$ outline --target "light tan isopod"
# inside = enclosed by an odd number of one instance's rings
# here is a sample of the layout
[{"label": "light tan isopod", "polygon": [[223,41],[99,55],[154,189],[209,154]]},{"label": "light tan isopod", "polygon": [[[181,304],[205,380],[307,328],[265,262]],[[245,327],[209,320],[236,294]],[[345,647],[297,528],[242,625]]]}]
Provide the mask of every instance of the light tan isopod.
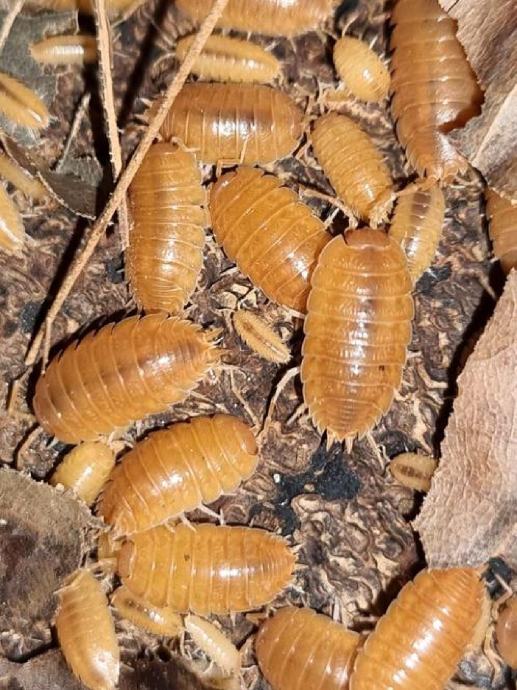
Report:
[{"label": "light tan isopod", "polygon": [[2,177],[24,193],[26,196],[35,200],[41,200],[47,196],[46,190],[40,180],[32,176],[8,157],[0,152],[0,177]]},{"label": "light tan isopod", "polygon": [[291,356],[289,349],[273,329],[262,319],[257,315],[252,312],[241,309],[234,313],[233,318],[233,322],[236,330],[240,338],[255,352],[265,359],[272,362],[279,363],[286,363],[290,360]]},{"label": "light tan isopod", "polygon": [[[250,82],[267,83],[273,81],[278,75],[280,71],[280,64],[276,57],[258,45],[249,41],[217,35],[209,37],[201,54],[197,59],[192,69],[193,73],[206,80],[229,82]],[[183,61],[195,37],[192,35],[179,40],[176,49],[176,56],[179,61]]]},{"label": "light tan isopod", "polygon": [[33,129],[41,130],[47,127],[49,123],[50,117],[47,107],[36,93],[16,79],[4,73],[0,73],[0,113],[2,113],[15,124]]},{"label": "light tan isopod", "polygon": [[486,210],[489,221],[489,232],[493,245],[494,254],[500,260],[503,271],[507,274],[513,268],[517,268],[517,204],[505,199],[492,190],[487,190],[486,195],[487,206]]},{"label": "light tan isopod", "polygon": [[20,212],[2,185],[0,185],[0,248],[9,253],[15,253],[21,250],[25,240],[25,232]]},{"label": "light tan isopod", "polygon": [[238,675],[241,665],[240,654],[235,646],[213,623],[194,615],[190,614],[185,617],[184,622],[185,628],[199,648],[225,673],[229,675]]},{"label": "light tan isopod", "polygon": [[30,46],[30,51],[33,58],[38,62],[45,64],[56,65],[89,64],[97,61],[97,49],[96,40],[94,36],[83,34],[52,36]]},{"label": "light tan isopod", "polygon": [[389,467],[390,471],[395,479],[403,485],[418,491],[426,492],[430,490],[432,477],[437,466],[437,461],[432,457],[410,452],[406,452],[398,455],[391,460]]},{"label": "light tan isopod", "polygon": [[60,484],[70,489],[88,505],[93,504],[107,480],[115,464],[115,454],[106,444],[99,442],[86,442],[77,446],[70,451],[50,478],[50,484],[54,486]]},{"label": "light tan isopod", "polygon": [[378,55],[365,42],[353,37],[345,36],[337,40],[334,48],[333,57],[336,71],[350,93],[357,98],[369,102],[380,102],[389,95],[390,77],[388,70]]},{"label": "light tan isopod", "polygon": [[66,660],[75,675],[91,690],[113,690],[117,684],[119,675],[120,655],[114,625],[108,605],[108,601],[100,585],[90,571],[82,569],[74,573],[59,592],[60,602],[55,624],[61,649]]},{"label": "light tan isopod", "polygon": [[182,618],[169,607],[159,607],[153,606],[131,593],[126,587],[122,586],[117,589],[111,598],[111,603],[117,610],[121,616],[129,621],[136,626],[153,634],[170,637],[174,637],[180,634],[183,629],[183,625]]}]

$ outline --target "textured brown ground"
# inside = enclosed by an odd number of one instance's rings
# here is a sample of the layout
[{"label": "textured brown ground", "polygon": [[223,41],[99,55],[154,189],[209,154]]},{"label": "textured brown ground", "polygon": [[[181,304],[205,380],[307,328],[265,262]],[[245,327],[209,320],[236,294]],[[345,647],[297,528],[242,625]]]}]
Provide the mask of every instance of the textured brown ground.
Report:
[{"label": "textured brown ground", "polygon": [[[294,586],[275,603],[304,603],[330,614],[336,609],[345,623],[367,630],[401,587],[422,564],[408,520],[419,506],[412,492],[395,484],[386,470],[387,459],[406,449],[437,450],[454,392],[454,380],[474,339],[494,307],[487,285],[499,292],[501,280],[498,267],[491,264],[481,208],[479,179],[472,173],[447,189],[447,223],[436,260],[415,288],[416,320],[403,386],[392,408],[373,434],[380,454],[366,442],[356,443],[350,456],[334,446],[328,453],[306,418],[287,426],[286,420],[300,403],[300,385],[288,385],[280,400],[270,432],[264,443],[259,471],[235,495],[218,501],[228,522],[281,530],[298,549],[299,568]],[[283,372],[246,350],[230,327],[230,314],[238,303],[255,307],[275,323],[292,346],[294,362],[298,361],[302,324],[268,301],[238,273],[222,273],[230,265],[209,236],[204,272],[187,315],[201,324],[223,326],[227,361],[236,368],[221,370],[208,379],[188,401],[169,412],[137,426],[135,437],[150,428],[191,415],[222,410],[261,421],[272,387]],[[21,258],[0,257],[0,335],[2,339],[0,393],[4,403],[10,382],[24,372],[23,359],[32,333],[72,255],[87,230],[85,222],[52,203],[36,208],[17,194],[31,239]],[[139,97],[152,98],[172,76],[176,67],[167,45],[190,28],[167,2],[153,1],[115,29],[114,67],[124,151],[130,154],[143,127],[134,116],[145,109]],[[87,329],[130,312],[117,233],[111,231],[94,256],[53,327],[53,344],[65,343],[79,329]],[[49,650],[49,610],[21,631],[11,615],[11,632],[2,635],[2,651],[10,660],[25,661],[21,666],[0,660],[0,688],[78,688],[55,652]],[[305,107],[309,96],[312,116],[321,110],[314,98],[335,84],[330,58],[331,37],[321,31],[293,41],[262,40],[284,63],[282,86]],[[138,672],[124,671],[123,688],[200,687],[169,659],[178,643],[140,634],[125,621],[117,622],[126,660]],[[95,88],[94,74],[59,68],[59,94],[51,109],[56,117],[37,150],[50,164],[59,157],[75,110],[85,88]],[[405,184],[404,160],[385,107],[367,106],[348,99],[339,108],[357,118],[385,153],[398,186]],[[378,51],[386,53],[386,17],[376,1],[345,2],[341,19],[327,31],[335,36],[350,22],[352,34],[374,40]],[[495,672],[485,656],[477,653],[463,663],[456,687],[511,688],[509,677],[500,667]],[[272,166],[289,182],[331,192],[310,154]],[[246,648],[244,676],[246,687],[266,688],[255,667],[252,652],[253,623],[238,615],[234,626],[229,619],[220,619],[234,641]],[[63,453],[64,447],[41,437],[24,459],[34,479],[44,479]],[[107,148],[95,118],[87,117],[71,150],[74,156],[95,154],[104,167],[108,164]],[[15,452],[30,424],[27,419],[3,414],[0,426],[0,459],[12,466]],[[21,390],[18,409],[28,413],[33,377]],[[43,654],[26,661],[17,648]],[[339,232],[345,225],[338,215],[332,231]],[[329,206],[315,206],[325,218],[332,210]],[[99,112],[95,95],[89,113]],[[17,608],[10,600],[6,616]],[[187,645],[187,653],[199,654]]]}]

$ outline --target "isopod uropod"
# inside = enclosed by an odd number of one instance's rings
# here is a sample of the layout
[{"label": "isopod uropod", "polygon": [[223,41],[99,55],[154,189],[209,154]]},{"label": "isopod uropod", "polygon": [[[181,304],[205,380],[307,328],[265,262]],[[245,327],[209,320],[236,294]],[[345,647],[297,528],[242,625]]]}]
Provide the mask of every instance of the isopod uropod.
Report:
[{"label": "isopod uropod", "polygon": [[181,524],[174,528],[158,527],[132,535],[123,545],[118,557],[118,572],[123,582],[131,592],[155,606],[170,606],[175,612],[184,613],[190,611],[200,615],[239,612],[255,609],[269,602],[290,583],[295,559],[285,541],[276,535],[254,528],[218,526],[207,524],[191,526]]},{"label": "isopod uropod", "polygon": [[311,273],[321,250],[330,239],[324,225],[298,197],[294,191],[281,185],[281,181],[274,175],[265,174],[257,169],[244,167],[223,176],[213,185],[210,196],[210,211],[215,238],[230,259],[235,262],[241,271],[272,300],[300,312],[305,311]]},{"label": "isopod uropod", "polygon": [[517,268],[517,205],[505,199],[492,190],[487,190],[486,196],[487,206],[487,216],[489,220],[489,232],[493,245],[494,254],[500,260],[503,271],[507,274],[513,268]]},{"label": "isopod uropod", "polygon": [[31,175],[5,155],[0,153],[0,177],[2,177],[21,191],[28,197],[37,200],[42,200],[47,194],[44,186],[36,177],[32,177]]},{"label": "isopod uropod", "polygon": [[456,568],[448,570],[423,571],[411,582],[406,585],[381,619],[358,653],[350,683],[350,690],[393,690],[413,690],[418,687],[427,690],[442,690],[477,633],[476,629],[482,618],[485,599],[485,589],[476,570]]},{"label": "isopod uropod", "polygon": [[190,614],[185,617],[184,623],[185,628],[196,644],[225,674],[237,676],[240,670],[241,664],[240,655],[235,646],[214,624],[195,615]]},{"label": "isopod uropod", "polygon": [[25,232],[21,215],[17,207],[11,199],[4,187],[0,184],[0,248],[9,253],[15,253],[20,251],[23,246],[25,239]]},{"label": "isopod uropod", "polygon": [[83,34],[68,35],[52,36],[30,46],[30,51],[33,58],[38,62],[45,64],[57,65],[86,64],[97,62],[97,49],[96,40],[94,36]]},{"label": "isopod uropod", "polygon": [[45,128],[49,125],[50,117],[49,112],[46,105],[34,91],[26,86],[16,79],[4,73],[0,73],[0,113],[2,113],[15,124],[33,129],[40,130]]},{"label": "isopod uropod", "polygon": [[333,57],[336,71],[350,93],[357,98],[369,102],[380,102],[389,95],[390,77],[388,70],[378,55],[365,42],[353,37],[345,36],[337,40],[334,46]]},{"label": "isopod uropod", "polygon": [[495,628],[496,648],[506,664],[515,669],[517,668],[517,596],[513,595],[506,603],[499,615]]},{"label": "isopod uropod", "polygon": [[405,486],[419,491],[426,492],[430,490],[432,477],[437,466],[437,461],[432,457],[410,452],[406,452],[398,455],[392,459],[389,465],[390,471],[396,480]]},{"label": "isopod uropod", "polygon": [[37,420],[47,432],[68,443],[77,443],[83,440],[96,440],[100,434],[108,434],[150,414],[154,414],[164,410],[171,404],[183,400],[204,376],[220,359],[213,342],[216,332],[203,332],[201,328],[188,321],[166,317],[162,314],[152,314],[142,318],[130,317],[90,333],[78,343],[73,343],[51,362],[46,371],[37,381],[33,405]]},{"label": "isopod uropod", "polygon": [[180,634],[184,627],[181,617],[170,609],[170,607],[158,607],[152,606],[134,595],[125,587],[119,587],[114,593],[111,598],[111,603],[119,613],[123,617],[136,626],[149,632],[157,635],[174,637]]},{"label": "isopod uropod", "polygon": [[76,676],[91,690],[113,690],[118,682],[120,658],[114,624],[109,609],[107,599],[101,586],[89,571],[83,569],[75,572],[59,592],[60,603],[55,623],[61,649],[68,664]]},{"label": "isopod uropod", "polygon": [[273,329],[261,318],[256,314],[247,310],[240,309],[233,314],[233,323],[240,338],[254,351],[265,359],[272,362],[279,363],[286,363],[290,360],[291,356],[289,349]]},{"label": "isopod uropod", "polygon": [[249,427],[236,417],[218,413],[213,417],[195,417],[188,422],[176,423],[169,428],[153,432],[126,454],[113,472],[101,498],[99,512],[107,523],[113,526],[116,535],[129,534],[162,524],[171,518],[195,509],[203,503],[211,503],[224,493],[232,493],[242,481],[252,475],[258,462],[258,451],[255,438]]},{"label": "isopod uropod", "polygon": [[299,690],[299,688],[318,688],[318,690],[346,690],[361,637],[328,618],[307,608],[282,608],[271,618],[262,624],[256,639],[256,650],[260,669],[274,690]]},{"label": "isopod uropod", "polygon": [[130,231],[126,262],[128,278],[138,307],[146,311],[162,311],[174,314],[179,313],[194,291],[203,263],[203,252],[205,240],[204,228],[208,223],[206,208],[206,193],[202,184],[201,173],[195,155],[174,143],[156,143],[151,146],[138,171],[129,189],[133,221],[133,226]]},{"label": "isopod uropod", "polygon": [[115,454],[106,444],[98,442],[86,442],[74,447],[65,457],[49,480],[51,485],[55,486],[59,484],[70,489],[88,505],[93,504],[107,480],[115,464]]},{"label": "isopod uropod", "polygon": [[[196,60],[192,69],[193,73],[207,80],[234,82],[254,82],[265,83],[273,81],[278,75],[280,71],[280,64],[275,56],[258,45],[249,41],[217,35],[209,36],[201,54]],[[195,37],[194,35],[179,39],[176,49],[176,56],[179,61],[183,61]]]},{"label": "isopod uropod", "polygon": [[344,236],[337,236],[322,251],[312,278],[304,329],[305,337],[302,348],[301,375],[304,399],[314,423],[320,432],[327,431],[329,444],[334,440],[351,442],[369,431],[387,411],[400,384],[410,338],[413,313],[412,286],[405,257],[400,247],[383,232],[366,228],[346,232]]}]

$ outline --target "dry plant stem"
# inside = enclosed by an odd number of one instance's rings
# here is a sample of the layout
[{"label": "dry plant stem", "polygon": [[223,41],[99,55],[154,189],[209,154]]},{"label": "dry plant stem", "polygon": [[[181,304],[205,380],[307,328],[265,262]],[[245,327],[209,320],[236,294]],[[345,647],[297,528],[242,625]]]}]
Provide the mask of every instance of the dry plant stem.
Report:
[{"label": "dry plant stem", "polygon": [[[36,335],[26,356],[26,363],[29,367],[35,362],[42,342],[44,331],[51,326],[84,267],[93,253],[104,232],[123,199],[131,182],[148,150],[159,131],[171,106],[189,75],[193,65],[203,48],[205,43],[226,6],[229,0],[215,0],[212,9],[201,26],[196,38],[168,89],[162,101],[133,156],[119,178],[114,191],[101,214],[93,225],[90,236],[81,253],[74,261],[55,298],[42,325]],[[48,358],[48,352],[44,352],[44,359]]]},{"label": "dry plant stem", "polygon": [[21,11],[23,7],[25,0],[15,0],[10,10],[6,16],[2,25],[0,32],[0,55],[2,52],[5,44],[15,20],[18,15]]}]

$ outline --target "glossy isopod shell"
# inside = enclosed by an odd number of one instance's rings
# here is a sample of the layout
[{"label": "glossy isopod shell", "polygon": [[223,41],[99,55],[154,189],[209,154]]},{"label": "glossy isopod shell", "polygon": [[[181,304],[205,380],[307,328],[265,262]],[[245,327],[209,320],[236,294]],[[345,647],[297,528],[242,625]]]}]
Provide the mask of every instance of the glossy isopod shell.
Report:
[{"label": "glossy isopod shell", "polygon": [[437,0],[398,0],[393,10],[391,20],[394,26],[391,37],[392,100],[391,105],[399,140],[404,148],[409,162],[419,175],[446,182],[452,180],[456,174],[466,168],[466,162],[449,141],[446,134],[454,128],[461,127],[473,116],[479,113],[482,97],[476,78],[467,60],[463,48],[456,37],[456,22],[442,10]]},{"label": "glossy isopod shell", "polygon": [[241,339],[255,352],[265,359],[275,363],[286,363],[290,360],[291,356],[289,349],[273,329],[261,318],[256,314],[247,310],[240,309],[234,313],[233,318],[234,327]]},{"label": "glossy isopod shell", "polygon": [[30,51],[33,58],[38,62],[45,64],[56,65],[89,64],[97,61],[97,49],[96,40],[94,36],[82,34],[72,34],[68,35],[53,36],[46,38],[41,41],[30,46]]},{"label": "glossy isopod shell", "polygon": [[17,253],[22,249],[25,239],[25,232],[22,217],[17,207],[8,194],[4,187],[0,184],[0,248],[8,253]]},{"label": "glossy isopod shell", "polygon": [[222,670],[227,674],[238,675],[241,665],[240,655],[237,649],[224,633],[212,623],[195,615],[189,614],[184,621],[185,628],[199,648]]},{"label": "glossy isopod shell", "polygon": [[249,427],[238,418],[223,414],[218,414],[212,417],[196,417],[187,422],[174,424],[169,428],[154,432],[133,447],[116,467],[102,495],[98,512],[108,524],[112,525],[116,535],[130,534],[162,524],[173,517],[194,510],[204,503],[210,504],[223,494],[232,492],[255,471],[258,461],[258,450],[255,438]]},{"label": "glossy isopod shell", "polygon": [[47,193],[44,186],[37,178],[32,176],[7,156],[0,152],[0,176],[9,182],[14,186],[21,191],[28,197],[36,200],[40,200],[47,196]]},{"label": "glossy isopod shell", "polygon": [[495,628],[496,646],[499,653],[506,664],[517,670],[517,596],[513,595],[506,604],[499,615]]},{"label": "glossy isopod shell", "polygon": [[394,195],[391,177],[384,159],[367,134],[350,118],[334,113],[330,113],[319,118],[315,123],[312,138],[312,146],[317,159],[340,199],[348,206],[354,215],[375,225],[383,221],[387,216],[392,206]]},{"label": "glossy isopod shell", "polygon": [[78,570],[59,593],[60,603],[55,623],[61,649],[66,660],[73,672],[89,690],[112,690],[118,683],[120,658],[115,629],[106,597],[101,586],[88,570]]},{"label": "glossy isopod shell", "polygon": [[507,274],[513,268],[517,268],[517,203],[513,203],[505,199],[492,190],[487,190],[486,197],[487,205],[486,209],[489,222],[489,232],[492,243],[495,256],[500,260],[503,271]]},{"label": "glossy isopod shell", "polygon": [[205,241],[205,227],[208,223],[206,208],[206,193],[202,183],[201,173],[195,155],[174,143],[155,143],[150,148],[129,189],[133,221],[126,258],[127,273],[138,308],[148,311],[162,311],[173,314],[180,312],[194,291],[203,263],[203,252]]},{"label": "glossy isopod shell", "polygon": [[380,58],[367,43],[354,37],[344,36],[334,44],[333,58],[336,71],[348,90],[354,97],[367,102],[380,102],[388,96],[390,85],[390,76],[388,70]]},{"label": "glossy isopod shell", "polygon": [[417,688],[428,690],[443,690],[465,652],[474,639],[478,624],[482,618],[485,599],[485,589],[475,569],[457,569],[424,571],[404,587],[385,615],[380,619],[358,654],[350,682],[350,690],[413,690]]},{"label": "glossy isopod shell", "polygon": [[405,257],[400,247],[383,232],[366,228],[347,232],[333,239],[322,252],[312,278],[304,329],[305,336],[302,348],[301,375],[304,399],[314,423],[320,432],[327,431],[328,441],[350,441],[367,433],[388,410],[401,381],[406,352],[411,336],[411,321],[413,314],[412,284]]},{"label": "glossy isopod shell", "polygon": [[111,598],[111,603],[116,609],[121,616],[136,626],[153,634],[163,636],[174,637],[178,635],[182,632],[184,626],[180,616],[168,607],[157,607],[149,605],[148,603],[132,594],[126,587],[119,587],[114,593]]},{"label": "glossy isopod shell", "polygon": [[[196,60],[191,72],[206,80],[229,82],[250,82],[267,83],[273,81],[278,75],[280,71],[280,63],[273,54],[265,50],[260,46],[249,41],[217,35],[209,36],[201,54]],[[176,56],[179,61],[183,61],[196,36],[192,35],[179,40],[176,49]]]},{"label": "glossy isopod shell", "polygon": [[26,86],[16,79],[4,73],[0,73],[0,113],[4,114],[7,118],[17,125],[37,130],[45,129],[48,126],[50,118],[49,112],[46,105],[34,91]]},{"label": "glossy isopod shell", "polygon": [[392,459],[389,465],[390,472],[397,481],[403,485],[418,491],[426,492],[430,491],[432,478],[437,466],[437,461],[432,457],[410,452],[406,452],[398,455]]},{"label": "glossy isopod shell", "polygon": [[200,160],[205,163],[233,165],[240,163],[251,164],[272,162],[290,155],[296,147],[303,133],[303,113],[289,96],[276,89],[261,84],[199,83],[185,84],[165,119],[160,131],[164,139],[179,138],[189,148],[195,150]]},{"label": "glossy isopod shell", "polygon": [[[294,36],[318,28],[331,13],[334,7],[338,4],[337,0],[230,0],[217,25],[221,27],[276,36]],[[209,6],[205,0],[177,0],[177,6],[192,19],[199,23],[208,14]]]},{"label": "glossy isopod shell", "polygon": [[191,526],[181,524],[173,529],[161,526],[133,535],[123,546],[119,554],[118,571],[123,582],[131,592],[156,606],[169,606],[179,613],[193,612],[201,615],[248,611],[260,607],[274,599],[290,582],[294,565],[294,557],[285,541],[278,536],[256,528],[217,526],[210,524]]},{"label": "glossy isopod shell", "polygon": [[256,639],[256,651],[260,669],[274,690],[298,690],[302,688],[324,690],[347,690],[350,676],[360,640],[360,636],[322,614],[318,614],[308,608],[287,607],[280,610],[262,624]]},{"label": "glossy isopod shell", "polygon": [[276,176],[263,173],[257,169],[244,167],[223,176],[213,185],[210,196],[210,210],[214,235],[218,243],[244,274],[272,300],[299,312],[305,311],[311,273],[315,266],[319,254],[330,238],[323,224],[299,198],[294,191],[284,186]]},{"label": "glossy isopod shell", "polygon": [[410,273],[413,281],[416,282],[432,263],[442,234],[445,212],[445,201],[443,193],[438,186],[434,185],[428,189],[415,191],[399,197],[389,232],[390,236],[401,245],[407,258]]},{"label": "glossy isopod shell", "polygon": [[46,432],[55,436],[64,442],[75,444],[84,440],[96,440],[100,434],[108,434],[148,415],[164,411],[169,405],[183,400],[220,358],[213,344],[214,332],[205,331],[188,321],[166,317],[161,314],[152,314],[142,318],[130,317],[90,333],[78,343],[73,343],[54,359],[37,383],[33,404],[37,419]]},{"label": "glossy isopod shell", "polygon": [[88,505],[93,504],[107,480],[115,464],[115,454],[106,444],[98,442],[86,442],[78,445],[68,453],[50,478],[50,484],[54,486],[60,484],[70,489]]}]

